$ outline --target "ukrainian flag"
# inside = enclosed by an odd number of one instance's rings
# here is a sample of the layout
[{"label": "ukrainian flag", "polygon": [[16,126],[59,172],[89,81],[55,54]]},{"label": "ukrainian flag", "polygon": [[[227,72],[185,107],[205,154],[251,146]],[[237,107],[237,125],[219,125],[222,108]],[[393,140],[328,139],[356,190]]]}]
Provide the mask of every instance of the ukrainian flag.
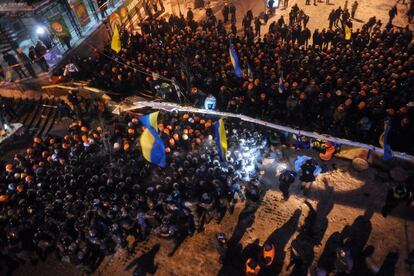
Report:
[{"label": "ukrainian flag", "polygon": [[247,64],[248,74],[248,80],[251,82],[255,81],[254,80],[253,72],[249,64]]},{"label": "ukrainian flag", "polygon": [[223,119],[220,119],[214,123],[216,139],[216,142],[218,150],[220,156],[223,161],[227,161],[227,151],[228,147],[226,133]]},{"label": "ukrainian flag", "polygon": [[233,66],[235,75],[240,78],[242,77],[242,73],[240,65],[239,60],[231,42],[229,44],[229,50],[231,62]]},{"label": "ukrainian flag", "polygon": [[121,42],[119,33],[118,28],[116,25],[115,26],[112,38],[111,45],[111,49],[115,51],[117,53],[119,53],[122,47],[121,46]]},{"label": "ukrainian flag", "polygon": [[141,146],[143,155],[146,160],[163,168],[166,166],[166,162],[165,147],[163,143],[156,130],[157,124],[157,120],[158,112],[153,112],[155,113],[148,114],[140,118],[141,123],[145,126],[145,129],[141,136],[140,141]]}]

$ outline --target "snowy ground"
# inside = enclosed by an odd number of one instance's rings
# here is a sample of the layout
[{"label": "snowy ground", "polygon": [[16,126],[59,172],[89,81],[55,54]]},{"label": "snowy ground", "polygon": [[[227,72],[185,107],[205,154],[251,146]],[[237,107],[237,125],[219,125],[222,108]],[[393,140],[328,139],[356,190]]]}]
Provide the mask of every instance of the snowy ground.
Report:
[{"label": "snowy ground", "polygon": [[[282,14],[285,18],[285,22],[287,22],[289,12],[291,7],[296,4],[310,16],[308,26],[311,30],[318,29],[328,28],[328,16],[331,10],[340,6],[343,8],[345,4],[345,0],[330,0],[328,5],[317,1],[317,5],[313,6],[313,0],[311,0],[311,5],[305,5],[306,0],[288,0],[288,9],[282,9],[284,0],[280,0],[280,8],[276,9],[275,15],[268,21],[267,25],[262,27],[262,31],[267,31],[271,22],[277,20]],[[354,29],[359,28],[368,21],[368,19],[374,16],[382,21],[384,27],[389,18],[388,11],[398,2],[395,0],[358,0],[359,4],[354,21]],[[236,7],[237,26],[240,31],[243,17],[248,10],[252,10],[254,16],[258,15],[265,10],[265,5],[263,0],[245,0],[241,1],[233,0],[228,1],[212,0],[209,5],[213,10],[217,18],[222,20],[223,18],[221,11],[224,3],[233,3]],[[403,27],[407,26],[408,18],[406,14],[409,5],[403,4],[397,4],[398,14],[393,22],[395,26]],[[181,11],[185,16],[189,7],[194,8],[193,1],[185,0],[171,0],[171,8],[173,13],[178,14],[178,3],[180,3]],[[204,9],[195,9],[194,12],[196,21],[205,17]],[[353,0],[348,0],[348,9],[350,10]],[[413,23],[409,27],[413,29]]]}]

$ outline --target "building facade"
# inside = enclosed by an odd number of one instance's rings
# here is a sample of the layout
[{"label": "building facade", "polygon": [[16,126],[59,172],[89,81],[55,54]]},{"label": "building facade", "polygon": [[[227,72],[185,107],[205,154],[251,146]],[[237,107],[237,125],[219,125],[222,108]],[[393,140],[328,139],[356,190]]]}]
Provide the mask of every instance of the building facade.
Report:
[{"label": "building facade", "polygon": [[47,0],[43,1],[37,1],[33,4],[29,5],[23,2],[5,1],[0,2],[0,51],[13,50],[19,47],[25,49],[30,45],[34,44],[39,40],[43,41],[46,46],[50,46],[59,45],[64,51],[71,47],[81,38],[88,35],[107,17],[125,3],[125,0],[109,0],[105,1],[97,0]]}]

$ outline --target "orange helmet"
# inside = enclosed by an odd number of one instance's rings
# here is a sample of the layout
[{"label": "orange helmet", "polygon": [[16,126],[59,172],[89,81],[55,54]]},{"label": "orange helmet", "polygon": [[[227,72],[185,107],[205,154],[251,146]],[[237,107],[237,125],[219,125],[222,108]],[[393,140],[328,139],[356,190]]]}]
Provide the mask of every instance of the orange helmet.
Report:
[{"label": "orange helmet", "polygon": [[65,159],[61,158],[60,157],[59,162],[62,166],[63,165],[65,164]]},{"label": "orange helmet", "polygon": [[82,140],[83,142],[87,142],[88,141],[88,137],[86,135],[82,135]]},{"label": "orange helmet", "polygon": [[87,127],[83,126],[81,128],[82,133],[83,132],[87,132],[88,131]]},{"label": "orange helmet", "polygon": [[128,128],[128,134],[133,135],[135,132],[135,130],[131,128]]},{"label": "orange helmet", "polygon": [[12,172],[13,170],[13,164],[6,164],[5,169],[7,172]]},{"label": "orange helmet", "polygon": [[22,186],[21,184],[17,186],[16,189],[18,193],[24,192],[23,191],[24,189],[23,184]]},{"label": "orange helmet", "polygon": [[176,145],[175,144],[175,140],[172,138],[170,139],[169,140],[169,144],[172,146]]},{"label": "orange helmet", "polygon": [[129,143],[124,143],[124,148],[123,146],[124,150],[125,151],[129,151],[130,147]]},{"label": "orange helmet", "polygon": [[0,203],[5,202],[7,201],[9,196],[7,195],[0,195]]}]

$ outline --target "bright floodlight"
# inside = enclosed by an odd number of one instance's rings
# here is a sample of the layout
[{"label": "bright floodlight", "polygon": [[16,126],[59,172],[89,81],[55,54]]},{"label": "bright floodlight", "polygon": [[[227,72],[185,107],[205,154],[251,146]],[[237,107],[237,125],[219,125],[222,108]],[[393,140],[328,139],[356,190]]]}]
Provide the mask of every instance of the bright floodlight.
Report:
[{"label": "bright floodlight", "polygon": [[36,29],[36,33],[40,35],[44,34],[45,32],[44,28],[40,26],[39,25]]}]

